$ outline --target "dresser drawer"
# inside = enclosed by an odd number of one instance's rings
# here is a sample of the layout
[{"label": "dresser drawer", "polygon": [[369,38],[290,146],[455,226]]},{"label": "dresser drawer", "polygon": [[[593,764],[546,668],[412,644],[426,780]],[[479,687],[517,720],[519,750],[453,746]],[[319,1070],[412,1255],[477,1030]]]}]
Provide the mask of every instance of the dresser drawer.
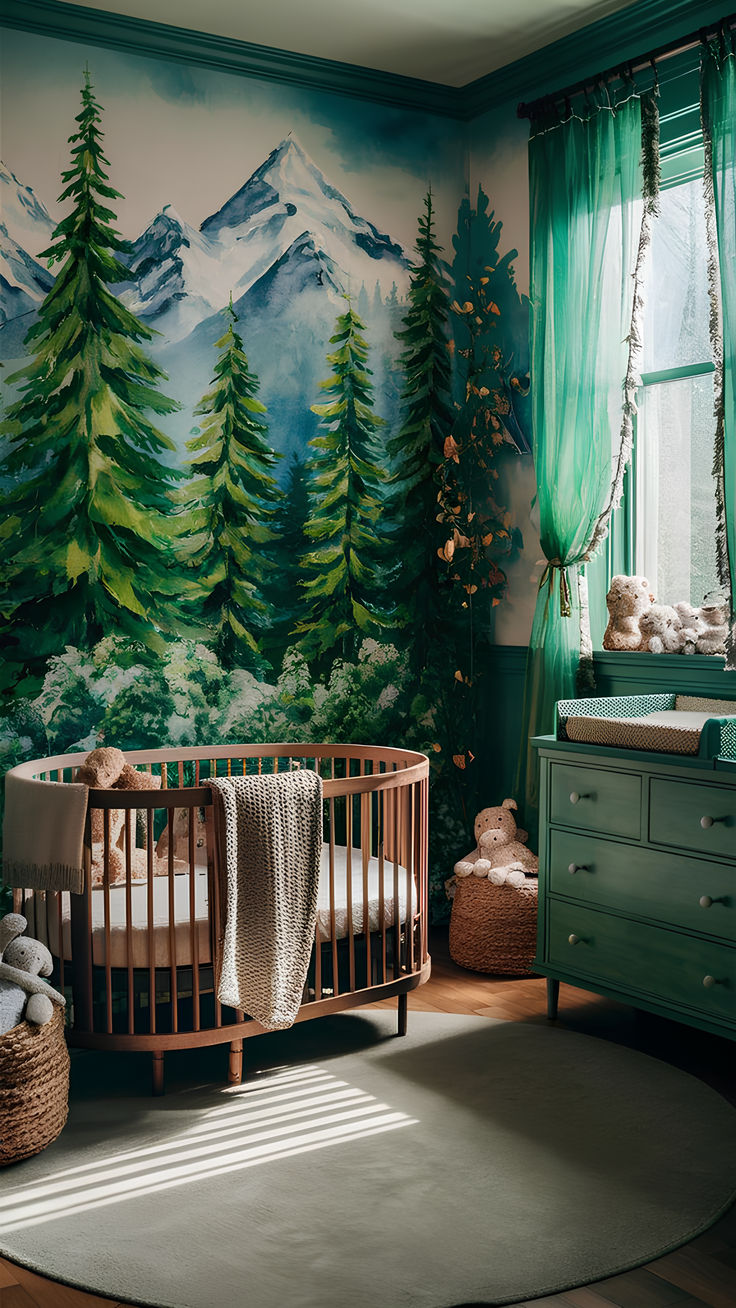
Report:
[{"label": "dresser drawer", "polygon": [[557,824],[639,839],[641,832],[641,779],[639,775],[554,762],[550,769],[550,822]]},{"label": "dresser drawer", "polygon": [[548,882],[551,893],[578,900],[592,907],[612,908],[622,913],[652,918],[657,922],[709,934],[736,942],[736,867],[645,848],[637,845],[625,846],[587,834],[553,829],[550,833]]},{"label": "dresser drawer", "polygon": [[736,788],[732,789],[694,782],[653,778],[651,782],[650,801],[649,837],[651,841],[718,857],[736,859]]},{"label": "dresser drawer", "polygon": [[635,1000],[637,995],[687,1007],[714,1019],[727,1021],[736,1029],[736,953],[726,945],[598,912],[575,904],[552,899],[548,905],[548,962],[557,967],[574,982],[575,977],[608,984]]}]

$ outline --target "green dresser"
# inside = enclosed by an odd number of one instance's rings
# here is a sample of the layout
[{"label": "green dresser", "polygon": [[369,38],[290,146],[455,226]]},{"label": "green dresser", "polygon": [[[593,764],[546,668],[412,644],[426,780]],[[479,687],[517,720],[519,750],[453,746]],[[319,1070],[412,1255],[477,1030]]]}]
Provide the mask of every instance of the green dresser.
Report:
[{"label": "green dresser", "polygon": [[537,955],[532,969],[547,977],[549,1016],[556,1016],[560,980],[716,1033],[736,1038],[736,766],[709,760],[577,744],[549,737],[535,739],[540,759],[539,908]]}]

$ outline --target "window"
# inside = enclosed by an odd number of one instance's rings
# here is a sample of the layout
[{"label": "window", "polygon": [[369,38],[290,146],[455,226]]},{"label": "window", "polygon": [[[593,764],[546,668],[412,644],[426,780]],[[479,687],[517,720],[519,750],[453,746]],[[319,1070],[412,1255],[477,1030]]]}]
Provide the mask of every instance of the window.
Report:
[{"label": "window", "polygon": [[626,477],[624,499],[613,521],[607,561],[608,577],[618,572],[647,575],[657,602],[671,604],[685,599],[697,607],[710,592],[719,591],[716,557],[716,500],[712,470],[715,430],[714,401],[714,369],[709,331],[708,261],[703,180],[704,152],[700,121],[698,72],[692,54],[674,58],[664,68],[660,95],[661,185],[658,217],[653,220],[644,287],[643,353],[632,465]]},{"label": "window", "polygon": [[660,193],[660,216],[654,221],[645,284],[644,348],[635,440],[634,483],[634,570],[648,577],[658,602],[671,604],[684,599],[698,606],[708,593],[718,588],[715,542],[716,524],[715,488],[711,470],[715,433],[713,367],[710,343],[706,237],[702,177],[680,180]]}]

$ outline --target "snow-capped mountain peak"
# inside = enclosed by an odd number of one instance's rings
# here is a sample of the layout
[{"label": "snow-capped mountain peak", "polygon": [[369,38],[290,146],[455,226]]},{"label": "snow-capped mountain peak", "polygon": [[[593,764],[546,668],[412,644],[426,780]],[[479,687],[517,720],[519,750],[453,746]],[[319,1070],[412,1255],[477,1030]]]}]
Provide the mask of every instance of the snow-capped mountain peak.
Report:
[{"label": "snow-capped mountain peak", "polygon": [[344,195],[330,183],[293,135],[289,135],[274,149],[239,190],[224,205],[202,223],[201,234],[224,248],[228,265],[237,272],[235,284],[240,295],[257,282],[306,233],[310,234],[316,248],[328,255],[337,285],[384,282],[387,293],[393,280],[404,281],[408,262],[402,248],[369,221],[357,215]]},{"label": "snow-capped mountain peak", "polygon": [[0,160],[0,212],[8,236],[34,258],[51,243],[55,225],[42,201],[37,197],[31,187],[22,184],[11,170]]}]

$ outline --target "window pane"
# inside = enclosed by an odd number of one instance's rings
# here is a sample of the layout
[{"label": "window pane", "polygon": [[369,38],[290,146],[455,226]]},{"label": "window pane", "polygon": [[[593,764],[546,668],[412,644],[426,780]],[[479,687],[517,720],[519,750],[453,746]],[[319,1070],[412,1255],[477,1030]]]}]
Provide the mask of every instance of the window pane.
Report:
[{"label": "window pane", "polygon": [[637,432],[636,478],[636,511],[637,571],[648,577],[658,603],[674,604],[685,599],[698,606],[709,592],[718,589],[715,540],[716,528],[715,486],[711,471],[715,430],[713,373],[647,386],[641,391]]},{"label": "window pane", "polygon": [[695,179],[662,192],[660,196],[660,215],[652,222],[652,238],[647,265],[644,289],[645,307],[645,325],[642,370],[644,374],[689,364],[706,362],[712,358],[708,332],[709,312],[705,219],[702,179]]}]

